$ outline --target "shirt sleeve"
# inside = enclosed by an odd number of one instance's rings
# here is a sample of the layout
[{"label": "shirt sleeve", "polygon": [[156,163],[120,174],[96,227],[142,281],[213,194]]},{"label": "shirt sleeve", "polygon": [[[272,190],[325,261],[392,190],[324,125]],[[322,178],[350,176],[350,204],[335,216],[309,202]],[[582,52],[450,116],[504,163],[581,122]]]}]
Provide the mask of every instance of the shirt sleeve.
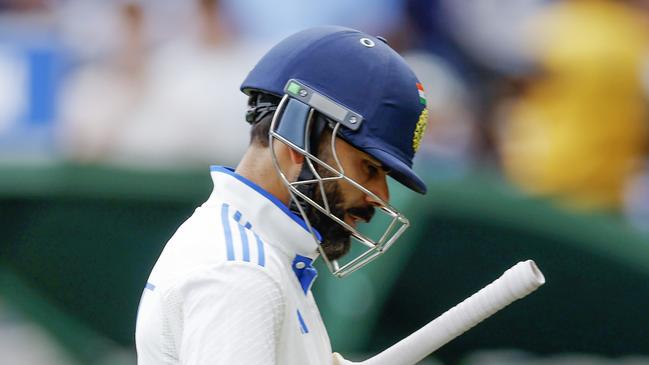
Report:
[{"label": "shirt sleeve", "polygon": [[243,263],[229,263],[199,275],[194,275],[182,285],[182,333],[180,341],[179,362],[184,365],[213,364],[236,365],[276,365],[277,350],[284,314],[285,301],[279,283],[262,269]]}]

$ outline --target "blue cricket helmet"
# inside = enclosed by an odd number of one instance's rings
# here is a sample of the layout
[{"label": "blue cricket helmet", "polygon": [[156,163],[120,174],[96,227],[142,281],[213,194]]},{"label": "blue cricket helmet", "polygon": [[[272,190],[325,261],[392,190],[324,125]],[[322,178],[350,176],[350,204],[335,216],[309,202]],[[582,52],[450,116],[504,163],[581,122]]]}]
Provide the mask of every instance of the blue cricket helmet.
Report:
[{"label": "blue cricket helmet", "polygon": [[367,153],[381,162],[393,178],[416,192],[424,194],[427,190],[425,184],[412,169],[412,161],[421,139],[427,120],[426,102],[422,86],[404,59],[381,39],[353,29],[335,26],[328,26],[308,29],[297,33],[285,39],[271,49],[256,65],[241,85],[241,90],[248,95],[257,91],[282,97],[290,87],[289,81],[293,80],[315,91],[350,111],[363,120],[354,128],[342,127],[339,132],[342,138],[355,147]]}]

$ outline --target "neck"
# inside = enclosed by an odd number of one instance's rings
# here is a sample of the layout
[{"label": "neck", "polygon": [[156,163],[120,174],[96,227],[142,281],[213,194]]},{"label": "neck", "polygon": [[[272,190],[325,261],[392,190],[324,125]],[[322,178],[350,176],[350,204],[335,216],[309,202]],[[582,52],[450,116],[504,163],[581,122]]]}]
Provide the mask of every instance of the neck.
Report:
[{"label": "neck", "polygon": [[290,201],[290,195],[287,189],[278,173],[272,160],[270,149],[256,146],[249,147],[237,167],[235,172],[240,175],[255,183],[268,192],[276,197],[286,205],[288,206]]}]

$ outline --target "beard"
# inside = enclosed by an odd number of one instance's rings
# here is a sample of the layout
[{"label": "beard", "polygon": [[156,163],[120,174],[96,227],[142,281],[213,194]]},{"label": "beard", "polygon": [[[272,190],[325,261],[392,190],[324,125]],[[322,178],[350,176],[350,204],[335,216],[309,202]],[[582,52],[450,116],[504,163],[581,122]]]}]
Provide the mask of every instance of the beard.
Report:
[{"label": "beard", "polygon": [[[351,237],[352,233],[327,215],[316,208],[309,204],[305,204],[306,208],[306,214],[311,224],[322,236],[321,247],[329,260],[336,260],[342,257],[348,253],[351,247]],[[331,213],[340,219],[344,221],[346,213],[362,218],[368,222],[372,219],[375,211],[373,206],[369,205],[344,209],[344,198],[338,182],[334,181],[328,181],[323,184],[325,193]],[[311,197],[320,207],[325,207],[320,191],[320,187],[316,185]]]}]

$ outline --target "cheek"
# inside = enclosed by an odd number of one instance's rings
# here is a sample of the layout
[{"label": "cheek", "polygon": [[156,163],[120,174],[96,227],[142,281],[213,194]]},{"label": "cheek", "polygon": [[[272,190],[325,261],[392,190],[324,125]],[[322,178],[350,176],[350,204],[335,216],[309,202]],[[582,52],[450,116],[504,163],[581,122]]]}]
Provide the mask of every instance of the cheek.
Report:
[{"label": "cheek", "polygon": [[352,180],[362,185],[367,179],[365,172],[365,167],[362,160],[357,160],[351,161],[349,160],[342,163],[345,170],[345,175]]},{"label": "cheek", "polygon": [[360,190],[350,183],[344,181],[340,181],[339,188],[343,199],[342,204],[345,209],[362,205],[364,194]]},{"label": "cheek", "polygon": [[341,164],[347,177],[357,182],[361,183],[363,178],[363,160],[357,156],[358,152],[350,146],[340,144],[338,151],[338,157]]}]

